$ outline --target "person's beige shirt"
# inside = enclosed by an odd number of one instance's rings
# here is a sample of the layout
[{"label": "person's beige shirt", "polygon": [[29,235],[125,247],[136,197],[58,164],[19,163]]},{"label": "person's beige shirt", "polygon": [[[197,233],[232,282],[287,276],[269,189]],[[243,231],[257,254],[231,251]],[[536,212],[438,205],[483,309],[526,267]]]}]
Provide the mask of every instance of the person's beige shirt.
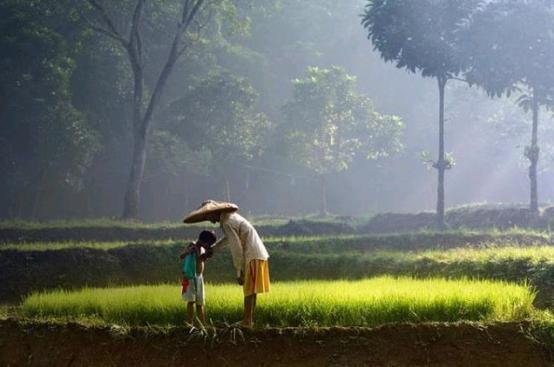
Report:
[{"label": "person's beige shirt", "polygon": [[261,260],[267,260],[269,255],[262,241],[254,227],[244,218],[235,212],[233,213],[222,213],[220,219],[220,225],[225,236],[215,243],[212,247],[216,252],[228,245],[231,251],[234,266],[237,273],[237,277],[240,277],[241,271],[245,271],[245,264],[247,264],[252,260],[258,259]]}]

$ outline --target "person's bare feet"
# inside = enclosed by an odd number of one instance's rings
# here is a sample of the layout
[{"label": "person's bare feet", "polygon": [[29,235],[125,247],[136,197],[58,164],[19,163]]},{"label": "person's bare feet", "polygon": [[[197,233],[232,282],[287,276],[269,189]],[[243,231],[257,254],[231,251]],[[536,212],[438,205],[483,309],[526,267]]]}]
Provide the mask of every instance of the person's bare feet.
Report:
[{"label": "person's bare feet", "polygon": [[240,324],[241,327],[245,328],[252,329],[253,327],[254,326],[252,321],[243,320]]}]

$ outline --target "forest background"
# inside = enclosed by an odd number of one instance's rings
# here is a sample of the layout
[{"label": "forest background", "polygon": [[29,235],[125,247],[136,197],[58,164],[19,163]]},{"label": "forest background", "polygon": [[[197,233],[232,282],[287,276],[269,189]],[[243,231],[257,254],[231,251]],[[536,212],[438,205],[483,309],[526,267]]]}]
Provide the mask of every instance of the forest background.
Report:
[{"label": "forest background", "polygon": [[[360,22],[367,0],[334,1],[330,0],[231,0],[214,3],[185,38],[187,46],[171,73],[148,130],[146,159],[138,212],[143,220],[173,220],[205,198],[228,199],[240,204],[249,214],[302,215],[325,210],[337,215],[363,215],[388,211],[410,212],[435,209],[436,177],[424,161],[436,152],[437,81],[400,70],[379,57]],[[133,71],[125,52],[113,39],[93,28],[102,23],[101,12],[92,5],[96,2],[1,0],[0,5],[0,64],[0,218],[46,219],[84,217],[118,217],[122,213],[133,153]],[[518,107],[514,97],[489,98],[484,91],[461,82],[451,82],[446,87],[446,150],[456,163],[447,176],[446,192],[447,206],[488,202],[528,203],[528,164],[523,152],[530,139],[530,114]],[[142,41],[144,48],[144,95],[152,95],[181,11],[180,1],[149,1],[144,10]],[[548,143],[554,136],[551,113],[541,114],[539,182],[546,183],[554,179],[552,150]],[[134,1],[122,1],[118,9],[106,9],[121,29],[126,15],[132,14]],[[540,201],[549,203],[554,197],[554,186],[540,185]],[[316,116],[326,116],[330,122],[305,130],[305,121],[322,122]],[[335,121],[350,128],[342,134],[332,134]],[[369,126],[356,124],[356,113],[366,116]],[[330,102],[345,107],[338,112],[320,104]],[[375,137],[366,131],[380,132]]]}]

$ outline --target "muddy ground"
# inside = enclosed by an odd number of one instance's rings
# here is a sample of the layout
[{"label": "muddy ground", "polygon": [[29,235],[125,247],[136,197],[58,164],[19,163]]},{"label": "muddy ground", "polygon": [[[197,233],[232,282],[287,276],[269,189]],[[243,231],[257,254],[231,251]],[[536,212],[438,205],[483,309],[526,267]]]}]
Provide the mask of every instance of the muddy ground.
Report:
[{"label": "muddy ground", "polygon": [[0,366],[184,366],[374,366],[503,366],[517,366],[528,367],[552,365],[549,352],[522,332],[526,326],[519,324],[497,324],[486,327],[468,324],[387,325],[377,328],[271,329],[252,331],[237,332],[219,330],[216,335],[190,337],[189,330],[182,328],[168,330],[134,329],[124,333],[108,328],[88,328],[75,324],[24,323],[13,320],[0,321]]}]

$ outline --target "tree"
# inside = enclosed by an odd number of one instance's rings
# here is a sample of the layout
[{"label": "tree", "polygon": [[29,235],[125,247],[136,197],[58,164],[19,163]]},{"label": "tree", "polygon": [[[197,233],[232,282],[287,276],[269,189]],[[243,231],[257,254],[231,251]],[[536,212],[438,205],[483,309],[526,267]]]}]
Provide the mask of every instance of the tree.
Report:
[{"label": "tree", "polygon": [[525,157],[529,160],[530,198],[529,211],[534,215],[538,215],[538,194],[537,169],[539,158],[538,130],[540,106],[552,106],[552,98],[554,90],[554,33],[554,5],[549,1],[532,1],[499,0],[488,3],[474,14],[470,23],[464,33],[465,53],[470,54],[471,66],[465,75],[469,82],[481,86],[492,98],[515,93],[519,94],[518,103],[526,111],[531,111],[532,118],[531,144],[525,148]]},{"label": "tree", "polygon": [[343,68],[337,67],[326,69],[315,67],[308,67],[305,78],[293,80],[294,88],[293,97],[284,107],[285,120],[282,130],[291,148],[290,152],[294,160],[300,162],[317,176],[321,189],[321,200],[320,213],[324,215],[328,214],[326,179],[329,174],[347,170],[356,155],[364,154],[367,159],[377,159],[398,151],[401,146],[399,139],[402,126],[401,118],[381,114],[375,111],[371,102],[366,96],[358,95],[356,91],[355,77],[349,76]]},{"label": "tree", "polygon": [[[145,87],[145,70],[147,66],[146,47],[143,43],[145,9],[150,9],[150,16],[156,17],[161,10],[155,7],[149,7],[145,0],[135,0],[132,6],[126,7],[121,4],[105,4],[97,0],[86,0],[90,7],[90,11],[96,18],[91,20],[87,11],[83,15],[92,29],[114,40],[125,52],[132,69],[133,85],[132,122],[134,143],[131,168],[124,200],[123,218],[136,218],[138,214],[138,208],[141,184],[145,168],[147,138],[155,110],[160,102],[169,77],[178,61],[199,35],[208,22],[205,18],[210,16],[210,12],[216,4],[217,0],[183,0],[169,4],[163,2],[159,5],[170,9],[180,5],[179,17],[175,21],[175,26],[167,52],[167,56],[149,94]],[[128,11],[122,14],[116,10],[121,8]],[[121,28],[118,24],[125,24]]]},{"label": "tree", "polygon": [[84,177],[83,183],[84,189],[80,196],[71,200],[72,203],[78,204],[77,209],[80,216],[113,216],[121,215],[121,207],[128,177],[129,158],[133,142],[129,112],[132,105],[132,73],[119,48],[107,37],[97,36],[85,29],[86,36],[83,40],[81,49],[75,58],[75,68],[71,76],[72,104],[84,115],[89,124],[97,133],[101,145]]},{"label": "tree", "polygon": [[445,171],[452,167],[450,160],[445,157],[444,120],[445,88],[448,81],[454,78],[466,69],[466,60],[460,56],[458,31],[461,25],[468,20],[481,1],[477,0],[370,0],[363,16],[362,23],[368,32],[368,37],[385,61],[395,63],[398,68],[404,68],[413,73],[420,72],[423,77],[431,77],[437,80],[439,95],[439,128],[438,159],[432,166],[438,170],[437,204],[437,226],[444,229],[445,193]]},{"label": "tree", "polygon": [[257,112],[258,95],[248,81],[228,72],[223,71],[213,73],[193,88],[183,97],[173,102],[169,108],[168,125],[163,128],[180,138],[182,142],[200,157],[204,167],[197,165],[198,169],[222,182],[225,200],[231,201],[230,177],[245,164],[262,153],[264,149],[266,137],[270,127],[270,123],[267,117],[262,113]]},{"label": "tree", "polygon": [[50,215],[49,211],[54,205],[49,206],[47,200],[69,191],[74,192],[81,190],[83,176],[98,146],[97,136],[83,115],[73,106],[70,79],[75,65],[73,58],[77,43],[71,39],[76,35],[68,15],[60,9],[67,5],[60,1],[38,1],[34,2],[11,0],[0,2],[0,11],[3,15],[0,24],[0,47],[2,51],[0,62],[0,169],[3,173],[3,178],[0,182],[0,206],[5,214],[14,217],[30,217],[35,218]]}]

